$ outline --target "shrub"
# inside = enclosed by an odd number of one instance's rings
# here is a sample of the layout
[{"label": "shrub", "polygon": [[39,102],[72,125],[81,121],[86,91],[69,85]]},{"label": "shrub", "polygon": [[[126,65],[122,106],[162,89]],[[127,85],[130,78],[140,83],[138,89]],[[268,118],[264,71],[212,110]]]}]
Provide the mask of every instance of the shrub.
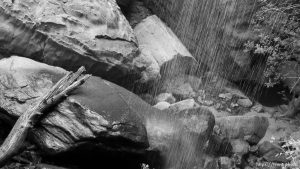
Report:
[{"label": "shrub", "polygon": [[266,86],[272,86],[277,83],[285,77],[279,73],[280,66],[285,62],[296,58],[295,51],[295,44],[294,46],[295,39],[300,36],[300,2],[297,0],[259,0],[259,9],[254,15],[251,21],[251,25],[254,31],[259,34],[258,40],[252,41],[248,41],[245,45],[245,52],[250,52],[251,56],[255,58],[260,57],[264,57],[262,59],[265,63],[265,67],[264,76],[266,80]]}]

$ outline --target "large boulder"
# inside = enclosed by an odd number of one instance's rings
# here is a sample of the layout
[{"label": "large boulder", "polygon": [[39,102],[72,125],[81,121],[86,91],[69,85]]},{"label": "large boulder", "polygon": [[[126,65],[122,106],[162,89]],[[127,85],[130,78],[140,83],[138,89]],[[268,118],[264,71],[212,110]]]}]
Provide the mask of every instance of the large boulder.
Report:
[{"label": "large boulder", "polygon": [[[140,112],[139,107],[134,106],[136,110],[130,109],[130,102],[125,101],[119,96],[120,92],[129,92],[123,88],[119,91],[114,84],[92,76],[86,83],[75,91],[75,92],[56,107],[49,113],[43,119],[33,130],[32,134],[36,143],[48,154],[55,154],[67,151],[85,143],[82,141],[93,139],[98,140],[101,144],[96,145],[108,149],[129,149],[133,150],[144,149],[148,147],[147,133],[142,120],[138,115],[136,111]],[[67,72],[63,69],[38,63],[28,59],[16,57],[0,60],[0,79],[1,83],[0,88],[1,92],[0,99],[0,107],[4,109],[9,116],[16,117],[21,115],[33,105]]]},{"label": "large boulder", "polygon": [[249,143],[256,144],[264,137],[269,126],[269,122],[267,118],[263,116],[253,115],[249,115],[245,116],[234,116],[222,117],[216,118],[216,123],[215,130],[221,137],[231,139],[240,139],[248,141]]},{"label": "large boulder", "polygon": [[179,168],[203,168],[204,163],[203,162],[204,153],[208,139],[211,137],[213,129],[215,122],[214,117],[210,111],[200,108],[187,109],[189,110],[176,111],[169,109],[164,110],[162,114],[155,114],[147,118],[146,128],[147,130],[150,147],[149,149],[154,151],[159,150],[167,163],[163,164],[168,168]]},{"label": "large boulder", "polygon": [[[48,112],[40,122],[35,126],[30,135],[34,142],[47,154],[59,154],[77,150],[81,153],[85,151],[94,152],[99,149],[106,155],[109,152],[116,152],[142,154],[149,152],[159,152],[166,166],[170,167],[175,166],[179,168],[190,165],[197,165],[200,156],[205,143],[211,135],[214,124],[214,117],[211,112],[200,108],[187,110],[179,112],[169,111],[161,111],[152,107],[143,101],[138,97],[125,89],[114,84],[96,77],[91,77],[68,97]],[[27,58],[15,57],[0,60],[0,115],[0,121],[4,120],[2,115],[14,120],[36,103],[38,99],[42,96],[67,72],[63,69],[36,62]],[[182,159],[180,162],[176,159]]]},{"label": "large boulder", "polygon": [[146,18],[136,25],[134,32],[137,38],[138,43],[140,51],[140,55],[135,60],[135,64],[144,69],[142,76],[145,81],[154,80],[161,76],[166,76],[171,74],[176,75],[179,73],[187,73],[192,66],[197,66],[196,62],[192,55],[168,26],[164,23],[155,15],[151,15]]},{"label": "large boulder", "polygon": [[224,76],[234,80],[247,79],[256,79],[261,76],[262,71],[259,68],[251,69],[251,57],[247,54],[243,52],[243,43],[256,38],[257,37],[255,33],[248,28],[253,14],[257,9],[255,0],[188,0],[143,0],[147,6],[171,28],[196,59],[206,64],[215,72],[217,72]]},{"label": "large boulder", "polygon": [[134,33],[125,17],[120,12],[119,8],[114,0],[100,0],[96,1],[88,0],[83,1],[77,0],[67,0],[63,1],[57,0],[42,0],[38,1],[30,0],[26,1],[18,0],[0,0],[0,43],[1,41],[0,53],[5,56],[9,56],[13,54],[26,57],[52,65],[58,66],[68,70],[75,70],[84,65],[89,73],[118,83],[127,77],[134,79],[139,79],[140,75],[139,71],[133,64],[133,60],[137,55],[137,42]]}]

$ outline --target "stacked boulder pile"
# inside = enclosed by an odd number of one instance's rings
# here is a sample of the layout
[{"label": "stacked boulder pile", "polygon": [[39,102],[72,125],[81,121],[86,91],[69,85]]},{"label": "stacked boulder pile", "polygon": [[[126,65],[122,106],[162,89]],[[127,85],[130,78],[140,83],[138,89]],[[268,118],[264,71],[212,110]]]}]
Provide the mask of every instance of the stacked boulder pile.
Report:
[{"label": "stacked boulder pile", "polygon": [[[91,168],[92,164],[108,164],[110,168],[138,168],[142,167],[175,169],[205,168],[210,169],[232,167],[232,160],[236,159],[234,165],[241,168],[253,167],[249,161],[250,157],[264,156],[266,160],[273,160],[272,151],[279,148],[274,144],[260,141],[265,135],[269,126],[268,118],[260,114],[263,108],[238,91],[228,88],[221,88],[225,85],[206,68],[200,73],[196,70],[203,67],[192,55],[168,26],[158,17],[152,14],[140,1],[90,0],[83,1],[77,0],[27,0],[1,0],[0,5],[0,112],[1,140],[3,140],[18,117],[32,106],[61,78],[69,71],[73,71],[84,65],[88,72],[93,75],[89,80],[51,110],[32,130],[26,143],[34,147],[25,151],[25,160],[21,161],[25,166],[35,164],[36,166],[49,162],[68,167]],[[127,89],[131,89],[137,85],[151,86],[142,93],[135,94]],[[37,160],[27,154],[32,151],[38,153],[42,160]],[[129,11],[118,7],[128,7],[134,4],[139,4]],[[12,160],[9,165],[15,165],[16,161]],[[64,160],[57,158],[62,156]]]},{"label": "stacked boulder pile", "polygon": [[[262,105],[253,102],[238,89],[230,87],[230,83],[222,78],[215,75],[218,79],[207,84],[202,84],[207,77],[204,76],[201,78],[189,75],[180,75],[167,81],[161,89],[159,94],[154,97],[151,102],[155,108],[162,110],[167,110],[173,112],[183,112],[192,109],[199,108],[210,111],[215,116],[215,123],[213,131],[210,138],[205,146],[206,162],[205,168],[220,168],[224,169],[239,168],[255,168],[261,162],[288,163],[289,161],[284,155],[278,156],[281,153],[283,153],[283,149],[270,142],[263,139],[269,128],[269,117],[266,116]],[[223,83],[222,88],[215,88],[211,89],[210,86],[216,86],[215,83]]]}]

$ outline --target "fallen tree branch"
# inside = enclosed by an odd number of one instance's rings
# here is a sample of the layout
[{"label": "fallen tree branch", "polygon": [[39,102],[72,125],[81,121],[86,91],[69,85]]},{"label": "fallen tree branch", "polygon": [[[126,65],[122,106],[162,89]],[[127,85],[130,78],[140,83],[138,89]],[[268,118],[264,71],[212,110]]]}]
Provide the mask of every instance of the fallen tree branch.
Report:
[{"label": "fallen tree branch", "polygon": [[61,80],[57,82],[47,94],[41,98],[41,99],[37,104],[21,115],[17,121],[9,134],[0,148],[0,167],[4,165],[11,158],[15,155],[19,153],[24,142],[27,136],[29,130],[40,120],[41,116],[45,111],[48,108],[58,103],[61,99],[65,97],[72,91],[85,82],[91,75],[82,75],[86,68],[82,67],[75,73],[69,73],[64,76]]}]

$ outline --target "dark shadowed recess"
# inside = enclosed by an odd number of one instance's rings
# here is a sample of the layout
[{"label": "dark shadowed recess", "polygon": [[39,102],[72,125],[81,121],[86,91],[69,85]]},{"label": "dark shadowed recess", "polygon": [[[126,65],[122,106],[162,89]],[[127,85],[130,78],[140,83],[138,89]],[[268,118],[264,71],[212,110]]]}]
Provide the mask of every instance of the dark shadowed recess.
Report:
[{"label": "dark shadowed recess", "polygon": [[116,0],[117,2],[117,3],[121,9],[122,12],[125,16],[130,12],[132,4],[135,3],[133,2],[137,0]]},{"label": "dark shadowed recess", "polygon": [[[198,62],[192,58],[190,57],[175,56],[172,60],[166,62],[161,66],[160,71],[161,78],[160,79],[156,81],[152,81],[145,83],[140,83],[138,82],[134,83],[134,85],[130,90],[137,94],[150,93],[154,95],[161,92],[161,89],[163,85],[165,79],[169,78],[173,78],[181,74],[192,75],[198,77],[203,77],[205,73],[209,71],[209,66],[202,62]],[[132,80],[128,78],[127,82],[130,82],[132,85]],[[128,84],[126,85],[127,89],[128,89]]]},{"label": "dark shadowed recess", "polygon": [[289,88],[287,87],[282,83],[277,84],[272,87],[268,87],[262,84],[260,84],[256,82],[248,80],[241,80],[239,81],[235,81],[235,84],[249,97],[265,106],[270,106],[270,107],[284,104],[288,104],[291,99],[292,99],[292,95],[290,92]]},{"label": "dark shadowed recess", "polygon": [[4,109],[0,107],[0,130],[1,128],[0,133],[0,144],[2,144],[2,143],[6,137],[7,137],[15,122],[16,118],[11,119],[13,118],[12,117],[8,115],[8,114]]},{"label": "dark shadowed recess", "polygon": [[157,169],[161,169],[162,163],[161,164],[162,159],[159,155],[159,153],[154,151],[150,152],[145,151],[137,152],[126,152],[122,150],[118,151],[114,151],[108,150],[103,146],[99,145],[99,147],[103,147],[103,149],[99,149],[91,148],[95,146],[94,143],[86,142],[81,144],[84,144],[79,149],[75,149],[67,153],[63,153],[59,155],[51,156],[44,156],[45,162],[50,163],[72,169],[141,169],[141,165],[144,163],[156,168]]}]

